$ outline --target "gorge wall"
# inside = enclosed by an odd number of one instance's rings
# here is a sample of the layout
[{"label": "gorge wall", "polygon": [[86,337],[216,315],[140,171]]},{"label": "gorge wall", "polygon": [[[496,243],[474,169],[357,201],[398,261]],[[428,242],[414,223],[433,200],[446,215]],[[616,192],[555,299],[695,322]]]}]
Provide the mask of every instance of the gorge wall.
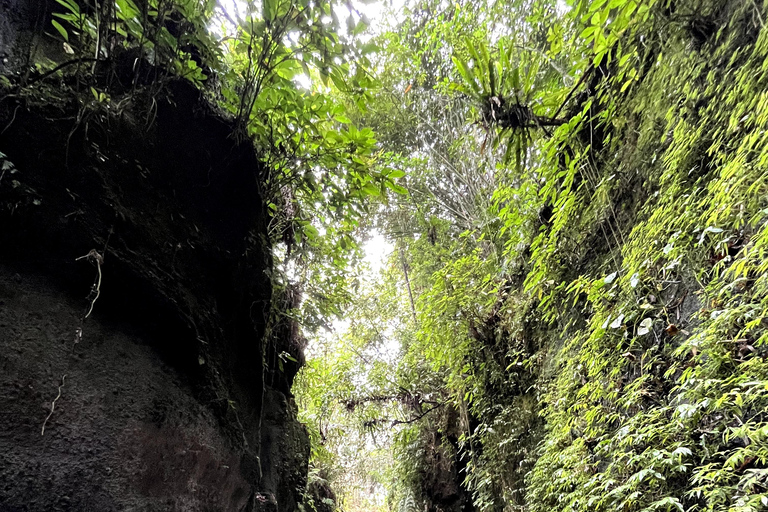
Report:
[{"label": "gorge wall", "polygon": [[[0,511],[111,510],[170,510],[295,511],[305,484],[309,446],[289,391],[302,349],[268,322],[272,311],[271,260],[264,206],[259,193],[261,166],[252,145],[235,141],[232,124],[217,114],[191,84],[172,80],[152,95],[130,95],[115,81],[111,102],[78,103],[52,80],[40,80],[36,94],[27,96],[5,82],[0,98]],[[25,12],[36,13],[34,1],[12,6],[3,1],[0,26],[5,75],[22,72],[23,46],[40,35]],[[275,354],[294,354],[280,366]]]}]

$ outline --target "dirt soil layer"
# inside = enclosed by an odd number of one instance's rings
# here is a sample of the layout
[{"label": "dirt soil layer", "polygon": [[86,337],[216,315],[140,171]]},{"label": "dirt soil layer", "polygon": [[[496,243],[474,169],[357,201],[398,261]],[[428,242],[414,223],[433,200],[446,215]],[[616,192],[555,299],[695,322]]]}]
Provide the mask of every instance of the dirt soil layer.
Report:
[{"label": "dirt soil layer", "polygon": [[[72,299],[44,276],[21,275],[5,266],[0,267],[0,347],[0,510],[242,510],[249,496],[250,486],[240,473],[240,454],[218,434],[217,420],[208,408],[193,399],[194,391],[181,373],[165,363],[142,337],[127,326],[95,318],[85,325],[81,342],[74,344],[84,304]],[[57,396],[54,409],[41,436],[43,425]]]}]

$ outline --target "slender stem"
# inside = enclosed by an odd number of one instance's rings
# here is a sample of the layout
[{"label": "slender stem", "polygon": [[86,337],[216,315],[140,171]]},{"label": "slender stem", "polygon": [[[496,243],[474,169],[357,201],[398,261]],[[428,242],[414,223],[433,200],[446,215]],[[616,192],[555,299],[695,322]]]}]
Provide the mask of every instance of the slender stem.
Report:
[{"label": "slender stem", "polygon": [[414,300],[406,263],[404,253],[404,251],[401,246],[399,253],[400,252],[401,263],[409,296],[411,310],[413,317],[415,323],[417,323],[417,318]]},{"label": "slender stem", "polygon": [[595,68],[593,63],[588,68],[582,75],[579,80],[576,84],[569,92],[565,99],[552,117],[552,119],[556,119],[562,110],[571,98],[575,91],[579,88],[586,78],[586,77],[590,75]]}]

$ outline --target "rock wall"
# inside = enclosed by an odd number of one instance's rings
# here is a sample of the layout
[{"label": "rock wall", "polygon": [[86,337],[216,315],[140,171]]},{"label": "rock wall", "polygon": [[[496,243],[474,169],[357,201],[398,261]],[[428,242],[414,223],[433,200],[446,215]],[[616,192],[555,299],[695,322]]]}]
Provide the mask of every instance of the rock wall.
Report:
[{"label": "rock wall", "polygon": [[273,510],[294,511],[305,483],[309,448],[306,432],[298,422],[289,390],[297,363],[277,364],[275,355],[285,351],[302,360],[295,341],[267,336],[267,321],[272,305],[271,262],[260,184],[261,166],[250,143],[238,144],[232,136],[232,125],[214,112],[191,85],[175,81],[151,96],[115,96],[111,103],[84,105],[59,92],[55,81],[33,96],[0,93],[0,349],[0,511],[113,510]]}]

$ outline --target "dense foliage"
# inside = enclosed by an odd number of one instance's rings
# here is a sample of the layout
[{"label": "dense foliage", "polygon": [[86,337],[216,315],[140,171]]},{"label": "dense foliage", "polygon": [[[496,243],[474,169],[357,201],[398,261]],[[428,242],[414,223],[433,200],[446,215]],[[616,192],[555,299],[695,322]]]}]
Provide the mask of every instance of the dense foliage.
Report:
[{"label": "dense foliage", "polygon": [[[388,266],[349,311],[350,328],[331,341],[316,341],[335,355],[312,358],[298,390],[309,424],[362,433],[358,445],[319,434],[317,466],[365,475],[353,481],[337,476],[336,487],[346,510],[357,510],[345,495],[359,494],[373,481],[389,491],[386,510],[764,510],[768,504],[766,433],[766,353],[768,172],[765,140],[766,7],[754,2],[605,0],[564,6],[542,2],[511,4],[417,2],[406,6],[407,17],[378,37],[387,51],[376,55],[381,84],[375,104],[359,121],[371,124],[405,171],[409,196],[382,207],[374,222],[394,243]],[[375,453],[362,437],[369,431],[391,445],[393,457],[386,472],[339,458],[343,448]],[[397,346],[398,356],[376,354],[384,346]],[[382,322],[375,332],[358,325]]]}]

